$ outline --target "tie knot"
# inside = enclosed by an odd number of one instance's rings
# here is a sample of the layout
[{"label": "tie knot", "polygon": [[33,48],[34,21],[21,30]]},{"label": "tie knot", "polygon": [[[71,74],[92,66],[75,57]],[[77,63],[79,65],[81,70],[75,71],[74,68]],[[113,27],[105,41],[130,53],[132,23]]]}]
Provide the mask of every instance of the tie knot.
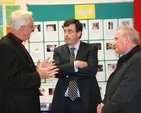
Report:
[{"label": "tie knot", "polygon": [[70,52],[74,52],[75,48],[73,47],[69,49],[72,51]]}]

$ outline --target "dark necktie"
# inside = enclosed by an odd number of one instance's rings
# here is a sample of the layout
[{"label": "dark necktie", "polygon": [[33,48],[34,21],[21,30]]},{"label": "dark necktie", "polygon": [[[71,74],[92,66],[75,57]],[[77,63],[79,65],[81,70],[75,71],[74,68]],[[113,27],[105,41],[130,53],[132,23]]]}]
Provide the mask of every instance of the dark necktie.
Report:
[{"label": "dark necktie", "polygon": [[[77,97],[77,92],[78,86],[76,80],[70,80],[69,83],[68,95],[71,100],[74,101]],[[75,56],[74,52],[75,48],[70,48],[71,52],[70,50],[70,62],[74,62]]]}]

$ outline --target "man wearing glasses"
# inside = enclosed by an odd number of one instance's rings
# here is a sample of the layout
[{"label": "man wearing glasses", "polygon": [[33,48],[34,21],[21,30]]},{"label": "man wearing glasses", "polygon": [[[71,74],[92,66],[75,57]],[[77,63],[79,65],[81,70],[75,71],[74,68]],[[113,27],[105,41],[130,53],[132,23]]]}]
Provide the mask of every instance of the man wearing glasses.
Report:
[{"label": "man wearing glasses", "polygon": [[35,29],[34,22],[32,16],[32,12],[31,12],[19,10],[14,12],[13,12],[10,18],[10,33],[9,33],[0,40],[0,113],[40,113],[40,106],[39,97],[40,93],[38,88],[40,87],[41,83],[41,79],[45,79],[47,78],[54,77],[58,72],[58,68],[53,64],[54,60],[49,60],[49,58],[45,59],[47,60],[42,62],[38,61],[37,63],[37,67],[35,69],[35,66],[31,57],[25,48],[22,44],[22,42],[28,40],[30,37],[31,32]]}]

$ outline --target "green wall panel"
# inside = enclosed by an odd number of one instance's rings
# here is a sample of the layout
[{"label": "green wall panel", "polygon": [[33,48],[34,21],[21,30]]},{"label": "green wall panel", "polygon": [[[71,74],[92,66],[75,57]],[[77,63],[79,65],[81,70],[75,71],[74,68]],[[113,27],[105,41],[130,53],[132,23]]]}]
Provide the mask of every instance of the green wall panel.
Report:
[{"label": "green wall panel", "polygon": [[[35,21],[58,21],[65,20],[69,18],[75,18],[74,6],[79,4],[64,4],[48,5],[29,5],[31,4],[27,5],[28,9],[28,10],[33,12],[33,17]],[[96,9],[96,18],[94,19],[106,19],[123,18],[133,18],[133,2],[119,2],[115,3],[96,3],[95,5]],[[90,3],[93,4],[95,3]],[[81,5],[80,3],[79,5]]]}]

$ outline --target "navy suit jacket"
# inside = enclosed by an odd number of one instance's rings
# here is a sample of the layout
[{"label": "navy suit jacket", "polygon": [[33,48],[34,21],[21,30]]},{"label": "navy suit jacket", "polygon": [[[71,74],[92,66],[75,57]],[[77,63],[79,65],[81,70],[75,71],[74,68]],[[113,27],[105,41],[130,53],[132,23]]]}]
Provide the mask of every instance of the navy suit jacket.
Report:
[{"label": "navy suit jacket", "polygon": [[[59,78],[55,89],[55,93],[53,98],[51,110],[53,112],[60,112],[62,113],[65,107],[65,97],[64,95],[68,85],[70,79],[74,79],[77,80],[78,85],[80,93],[81,99],[86,109],[89,113],[96,113],[96,108],[98,104],[99,103],[101,102],[101,98],[98,84],[96,78],[97,69],[98,69],[97,46],[93,44],[89,44],[82,42],[81,41],[79,49],[77,53],[76,60],[79,60],[84,61],[88,63],[88,66],[83,68],[79,68],[78,71],[79,72],[75,72],[73,63],[70,63],[70,52],[68,47],[66,44],[59,47],[54,50],[54,59],[56,64],[59,68],[60,69],[58,75],[57,73],[56,77]],[[68,75],[68,78],[65,76]]]}]

